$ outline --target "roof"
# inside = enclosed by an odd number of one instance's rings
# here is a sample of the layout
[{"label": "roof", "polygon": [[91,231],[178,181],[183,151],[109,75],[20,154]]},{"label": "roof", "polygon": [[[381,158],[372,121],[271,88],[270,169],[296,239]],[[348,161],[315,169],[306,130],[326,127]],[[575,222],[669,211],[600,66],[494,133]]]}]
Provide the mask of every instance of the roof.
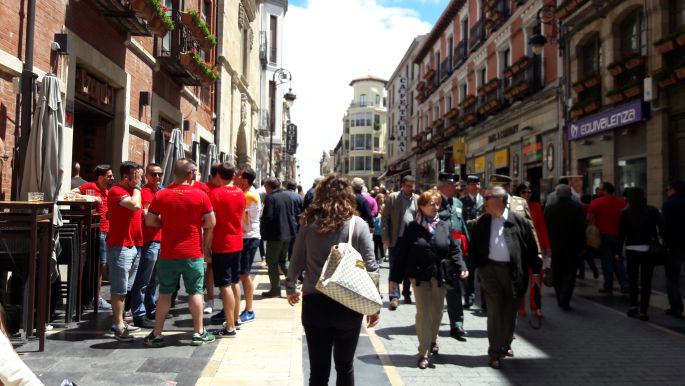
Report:
[{"label": "roof", "polygon": [[351,81],[350,86],[353,86],[355,83],[363,81],[374,81],[383,83],[384,85],[387,84],[387,80],[377,77],[369,75],[367,75],[367,76],[355,79]]},{"label": "roof", "polygon": [[463,7],[467,0],[451,0],[436,23],[419,49],[414,59],[414,63],[419,64],[432,48],[433,46],[440,38],[445,29],[447,29],[449,25],[462,7]]},{"label": "roof", "polygon": [[403,69],[403,64],[406,62],[413,63],[413,59],[411,56],[421,43],[429,34],[422,34],[424,35],[419,35],[415,37],[410,45],[406,51],[402,59],[391,76],[389,80],[392,82]]}]

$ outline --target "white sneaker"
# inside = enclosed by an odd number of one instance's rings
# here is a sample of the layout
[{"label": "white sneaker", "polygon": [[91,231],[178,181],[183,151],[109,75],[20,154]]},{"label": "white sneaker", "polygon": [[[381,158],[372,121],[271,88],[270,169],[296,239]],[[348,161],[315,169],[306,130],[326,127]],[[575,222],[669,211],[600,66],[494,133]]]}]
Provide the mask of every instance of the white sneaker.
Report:
[{"label": "white sneaker", "polygon": [[213,302],[213,300],[206,300],[204,306],[205,304],[205,307],[203,311],[206,314],[211,314],[213,311],[213,306],[212,308]]},{"label": "white sneaker", "polygon": [[213,312],[213,308],[211,307],[205,307],[203,311],[205,315],[206,314],[211,314]]}]

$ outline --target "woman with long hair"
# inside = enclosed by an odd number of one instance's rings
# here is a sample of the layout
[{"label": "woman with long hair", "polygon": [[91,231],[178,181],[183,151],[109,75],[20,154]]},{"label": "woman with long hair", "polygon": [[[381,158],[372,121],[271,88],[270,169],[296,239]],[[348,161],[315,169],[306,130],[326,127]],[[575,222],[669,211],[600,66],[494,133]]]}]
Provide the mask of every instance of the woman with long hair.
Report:
[{"label": "woman with long hair", "polygon": [[444,284],[445,280],[465,279],[468,275],[468,270],[464,262],[459,244],[453,238],[450,221],[439,220],[438,211],[442,198],[438,189],[431,189],[419,195],[417,202],[418,209],[415,220],[409,223],[403,233],[399,255],[390,272],[390,284],[393,288],[407,276],[410,280],[416,300],[416,333],[419,341],[418,366],[422,370],[429,366],[429,356],[438,354],[437,336],[442,318],[446,291]]},{"label": "woman with long hair", "polygon": [[[663,229],[662,217],[657,208],[647,205],[645,194],[641,188],[630,188],[626,193],[628,205],[620,214],[619,225],[619,239],[618,250],[621,251],[625,245],[625,256],[628,273],[630,309],[626,312],[629,317],[637,317],[641,320],[645,321],[649,320],[647,312],[649,305],[651,290],[651,284],[654,267],[655,256],[650,253],[650,245],[658,242]],[[614,257],[618,260],[622,260],[623,256],[619,254]],[[639,304],[638,301],[638,290],[639,292]]]},{"label": "woman with long hair", "polygon": [[43,386],[43,384],[20,358],[15,351],[9,339],[5,325],[5,313],[2,304],[0,304],[0,385],[9,386]]},{"label": "woman with long hair", "polygon": [[[348,308],[316,290],[315,286],[332,247],[342,242],[347,242],[351,222],[354,221],[354,230],[352,238],[352,246],[361,254],[368,272],[377,272],[378,267],[374,254],[374,247],[370,231],[366,222],[357,215],[355,197],[350,184],[344,177],[330,175],[317,185],[313,201],[300,216],[301,226],[297,236],[286,280],[286,288],[289,304],[294,305],[303,299],[302,312],[302,321],[307,341],[310,365],[309,385],[328,385],[331,363],[331,351],[333,353],[337,375],[337,386],[354,385],[353,360],[361,328],[362,315]],[[379,314],[367,315],[367,327],[373,327],[379,322]],[[301,271],[305,272],[301,293],[296,289],[297,279]]]}]

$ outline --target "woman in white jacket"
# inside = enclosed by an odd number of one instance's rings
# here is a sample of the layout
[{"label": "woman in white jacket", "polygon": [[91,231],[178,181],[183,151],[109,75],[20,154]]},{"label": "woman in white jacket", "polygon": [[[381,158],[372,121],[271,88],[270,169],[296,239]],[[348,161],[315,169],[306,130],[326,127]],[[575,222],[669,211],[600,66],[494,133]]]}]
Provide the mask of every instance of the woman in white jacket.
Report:
[{"label": "woman in white jacket", "polygon": [[0,303],[0,359],[0,385],[6,386],[43,386],[43,384],[21,359],[15,351],[8,337],[4,322],[5,318],[4,309]]}]

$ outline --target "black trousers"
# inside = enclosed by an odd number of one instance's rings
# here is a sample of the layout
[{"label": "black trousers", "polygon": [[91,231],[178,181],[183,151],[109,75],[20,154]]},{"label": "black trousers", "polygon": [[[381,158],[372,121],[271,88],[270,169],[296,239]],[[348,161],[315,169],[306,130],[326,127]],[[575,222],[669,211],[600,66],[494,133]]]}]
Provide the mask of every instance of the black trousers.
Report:
[{"label": "black trousers", "polygon": [[380,235],[375,235],[374,233],[373,238],[374,246],[374,250],[376,261],[380,264],[383,260],[385,256],[385,248],[382,240],[382,236]]},{"label": "black trousers", "polygon": [[680,315],[684,310],[680,287],[680,278],[683,262],[685,259],[685,249],[676,249],[670,248],[665,264],[665,269],[667,285],[667,291],[670,307],[673,312]]},{"label": "black trousers", "polygon": [[[629,298],[631,307],[638,307],[638,292],[639,294],[639,312],[646,315],[649,305],[651,290],[651,285],[654,267],[651,254],[644,252],[626,250],[626,261],[628,273],[629,289]],[[638,286],[638,279],[639,281],[639,289]]]},{"label": "black trousers", "polygon": [[302,322],[306,335],[310,365],[310,371],[309,386],[316,386],[328,385],[331,367],[331,351],[333,354],[337,376],[336,386],[354,386],[354,378],[353,360],[361,328],[362,315],[348,308],[324,295],[308,295],[303,297],[302,316]]},{"label": "black trousers", "polygon": [[577,253],[573,251],[567,252],[561,252],[552,250],[552,269],[554,284],[558,305],[562,307],[568,307],[573,294],[576,280],[576,273],[580,259]]}]

